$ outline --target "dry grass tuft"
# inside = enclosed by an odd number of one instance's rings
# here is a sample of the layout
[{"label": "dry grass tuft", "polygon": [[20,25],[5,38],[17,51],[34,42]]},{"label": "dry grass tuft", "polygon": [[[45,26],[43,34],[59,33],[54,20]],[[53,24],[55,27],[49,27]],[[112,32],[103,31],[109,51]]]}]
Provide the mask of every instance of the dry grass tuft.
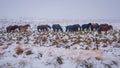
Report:
[{"label": "dry grass tuft", "polygon": [[96,60],[101,61],[103,60],[102,57],[95,57]]},{"label": "dry grass tuft", "polygon": [[36,40],[32,43],[36,44],[39,44],[38,40]]},{"label": "dry grass tuft", "polygon": [[46,42],[47,40],[46,36],[45,38],[44,36],[42,39],[42,42]]},{"label": "dry grass tuft", "polygon": [[112,42],[116,42],[117,40],[117,38],[113,38],[112,41]]},{"label": "dry grass tuft", "polygon": [[24,50],[19,46],[17,46],[16,50],[17,48],[16,53],[18,55],[22,54]]},{"label": "dry grass tuft", "polygon": [[1,41],[0,43],[0,46],[4,45]]},{"label": "dry grass tuft", "polygon": [[97,48],[93,48],[92,50],[97,50]]},{"label": "dry grass tuft", "polygon": [[17,40],[16,44],[20,44],[19,40],[18,42]]},{"label": "dry grass tuft", "polygon": [[69,43],[68,42],[68,40],[62,40],[64,39],[60,40],[65,44]]},{"label": "dry grass tuft", "polygon": [[18,56],[14,54],[12,56],[16,58]]},{"label": "dry grass tuft", "polygon": [[103,47],[107,47],[108,46],[104,44]]},{"label": "dry grass tuft", "polygon": [[61,57],[57,57],[57,61],[60,65],[63,64],[63,59]]},{"label": "dry grass tuft", "polygon": [[22,39],[22,37],[17,37],[17,41],[21,41]]},{"label": "dry grass tuft", "polygon": [[103,39],[101,40],[104,44],[105,43],[109,42],[109,39]]},{"label": "dry grass tuft", "polygon": [[52,40],[52,45],[58,45],[58,42],[56,40]]},{"label": "dry grass tuft", "polygon": [[30,55],[33,54],[31,50],[28,50],[26,53],[26,55]]},{"label": "dry grass tuft", "polygon": [[74,44],[79,44],[80,43],[80,39],[76,39],[72,41],[74,46]]},{"label": "dry grass tuft", "polygon": [[7,45],[11,45],[13,43],[9,42],[8,41]]},{"label": "dry grass tuft", "polygon": [[117,67],[118,65],[118,63],[116,61],[112,61],[112,63],[116,65]]},{"label": "dry grass tuft", "polygon": [[63,47],[66,49],[70,49],[70,46],[67,45]]},{"label": "dry grass tuft", "polygon": [[118,43],[120,43],[120,37],[118,40]]},{"label": "dry grass tuft", "polygon": [[88,46],[84,49],[86,50],[90,50],[90,48]]},{"label": "dry grass tuft", "polygon": [[38,40],[40,38],[38,37],[34,37],[35,40]]},{"label": "dry grass tuft", "polygon": [[30,42],[26,41],[25,40],[24,44],[28,44]]}]

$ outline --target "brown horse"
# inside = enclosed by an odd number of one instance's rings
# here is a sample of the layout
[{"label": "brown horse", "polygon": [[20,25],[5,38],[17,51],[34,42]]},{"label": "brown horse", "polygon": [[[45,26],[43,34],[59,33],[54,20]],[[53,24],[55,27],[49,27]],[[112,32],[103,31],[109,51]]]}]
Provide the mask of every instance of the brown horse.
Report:
[{"label": "brown horse", "polygon": [[91,31],[95,30],[93,29],[98,30],[99,26],[97,23],[91,23]]},{"label": "brown horse", "polygon": [[11,24],[10,26],[6,27],[7,32],[11,32],[14,31],[18,28],[20,28],[16,25],[12,26]]},{"label": "brown horse", "polygon": [[26,25],[20,25],[19,27],[19,31],[22,32],[26,32],[29,26],[30,28],[30,25],[28,24]]},{"label": "brown horse", "polygon": [[113,26],[111,25],[107,25],[109,26],[109,30],[113,30]]},{"label": "brown horse", "polygon": [[98,31],[99,31],[100,34],[102,32],[100,31],[105,31],[107,34],[107,31],[113,29],[113,26],[111,25],[105,24],[101,24],[99,27]]}]

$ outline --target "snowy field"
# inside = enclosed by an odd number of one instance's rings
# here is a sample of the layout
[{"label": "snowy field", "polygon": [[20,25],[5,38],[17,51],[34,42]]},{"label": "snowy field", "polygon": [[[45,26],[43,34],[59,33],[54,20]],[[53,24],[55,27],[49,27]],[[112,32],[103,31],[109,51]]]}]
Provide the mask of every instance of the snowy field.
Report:
[{"label": "snowy field", "polygon": [[[46,20],[42,19],[44,20],[19,20],[21,21],[13,20],[1,20],[0,23],[0,68],[120,68],[120,20],[75,20]],[[54,32],[51,30],[48,32],[40,32],[42,33],[37,32],[37,26],[43,24],[47,24],[49,25],[56,24],[56,23],[61,25],[64,30],[65,30],[65,26],[71,24],[79,24],[81,25],[85,23],[89,23],[89,22],[101,24],[102,23],[106,23],[112,25],[113,25],[113,30],[108,31],[106,35],[103,31],[102,34],[100,34],[96,31],[87,31],[69,32]],[[30,24],[31,27],[28,30],[28,32],[21,32],[7,33],[5,28],[9,25],[24,25],[26,24]]]}]

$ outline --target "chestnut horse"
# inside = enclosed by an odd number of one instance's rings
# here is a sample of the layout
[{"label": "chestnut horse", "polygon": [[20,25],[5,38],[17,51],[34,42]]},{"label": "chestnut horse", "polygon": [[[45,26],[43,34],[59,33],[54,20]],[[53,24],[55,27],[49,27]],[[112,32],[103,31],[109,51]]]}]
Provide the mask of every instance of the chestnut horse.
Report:
[{"label": "chestnut horse", "polygon": [[105,24],[101,24],[99,27],[98,31],[99,31],[100,34],[102,32],[100,31],[105,31],[107,34],[107,31],[113,29],[113,26],[111,25]]},{"label": "chestnut horse", "polygon": [[22,32],[26,32],[29,26],[30,28],[30,25],[28,24],[26,25],[20,25],[19,27],[19,31]]}]

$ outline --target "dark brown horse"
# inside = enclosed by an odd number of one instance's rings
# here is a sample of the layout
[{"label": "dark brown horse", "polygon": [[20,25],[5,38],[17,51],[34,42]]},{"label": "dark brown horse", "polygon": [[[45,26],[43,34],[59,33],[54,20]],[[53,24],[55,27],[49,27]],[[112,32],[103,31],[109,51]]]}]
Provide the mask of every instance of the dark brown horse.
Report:
[{"label": "dark brown horse", "polygon": [[10,25],[11,26],[6,27],[7,32],[12,32],[19,28],[19,26],[15,25],[14,26]]},{"label": "dark brown horse", "polygon": [[111,25],[105,24],[101,24],[99,27],[98,31],[99,31],[100,34],[102,32],[100,31],[105,31],[107,34],[107,31],[113,29],[113,26]]},{"label": "dark brown horse", "polygon": [[28,24],[26,25],[20,25],[19,27],[19,31],[22,32],[26,32],[29,26],[30,28],[30,25]]},{"label": "dark brown horse", "polygon": [[113,26],[111,25],[107,25],[109,26],[109,30],[113,30]]},{"label": "dark brown horse", "polygon": [[91,31],[95,30],[93,29],[98,30],[99,26],[97,23],[91,23]]},{"label": "dark brown horse", "polygon": [[40,30],[43,31],[48,31],[48,27],[50,29],[52,28],[48,25],[40,25],[38,26],[37,27],[37,31],[40,32]]}]

